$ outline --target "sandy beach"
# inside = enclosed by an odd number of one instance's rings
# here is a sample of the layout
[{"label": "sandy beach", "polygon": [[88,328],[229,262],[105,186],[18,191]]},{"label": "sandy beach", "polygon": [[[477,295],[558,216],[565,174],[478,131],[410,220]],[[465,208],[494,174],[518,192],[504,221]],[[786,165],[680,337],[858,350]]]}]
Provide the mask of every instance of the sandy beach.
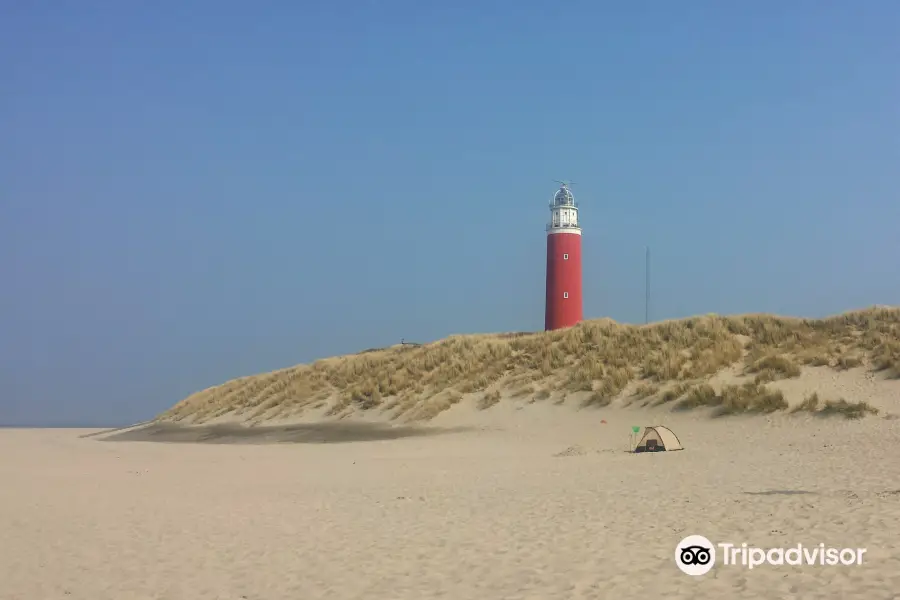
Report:
[{"label": "sandy beach", "polygon": [[[900,442],[900,422],[889,413],[857,420],[806,415],[739,416],[715,419],[654,409],[575,410],[561,405],[502,403],[488,411],[450,410],[436,418],[425,436],[413,428],[396,435],[338,423],[330,430],[290,434],[314,443],[278,443],[277,436],[208,438],[206,443],[178,443],[174,436],[108,435],[85,437],[87,430],[0,430],[0,562],[3,566],[0,599],[192,599],[453,599],[643,598],[664,594],[669,598],[897,598],[900,590],[900,463],[893,450]],[[720,565],[702,577],[688,577],[675,566],[674,547],[689,534],[702,534],[711,540],[764,547],[817,546],[867,548],[863,565],[762,566],[754,569]],[[686,448],[678,453],[627,454],[631,425],[670,425]]]}]

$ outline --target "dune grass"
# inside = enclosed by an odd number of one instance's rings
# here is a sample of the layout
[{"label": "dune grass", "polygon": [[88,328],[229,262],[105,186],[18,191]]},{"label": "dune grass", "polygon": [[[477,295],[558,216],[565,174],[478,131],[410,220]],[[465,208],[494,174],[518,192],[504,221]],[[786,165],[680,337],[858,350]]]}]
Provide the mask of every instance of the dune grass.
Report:
[{"label": "dune grass", "polygon": [[832,401],[826,401],[823,407],[817,413],[824,416],[840,415],[850,419],[858,419],[870,414],[877,415],[880,411],[863,401],[853,402],[849,402],[843,399],[839,399]]},{"label": "dune grass", "polygon": [[795,413],[805,412],[808,413],[814,413],[820,408],[820,400],[818,393],[814,392],[809,395],[799,404],[793,407],[790,412]]},{"label": "dune grass", "polygon": [[[713,405],[720,414],[766,412],[783,408],[783,398],[765,388],[767,382],[798,376],[801,366],[826,366],[838,370],[861,366],[884,372],[887,376],[900,378],[900,308],[874,308],[821,319],[786,318],[767,315],[720,316],[710,315],[638,326],[618,324],[606,319],[586,321],[572,328],[550,332],[456,336],[420,346],[403,345],[332,358],[256,376],[244,377],[192,394],[161,415],[159,419],[203,422],[225,413],[256,420],[317,410],[336,419],[360,411],[385,411],[395,418],[426,420],[455,404],[466,394],[473,394],[482,409],[497,403],[504,396],[544,400],[554,393],[560,403],[570,394],[583,394],[583,404],[603,407],[630,388],[632,400],[655,398],[657,403],[671,403],[682,409]],[[723,369],[732,367],[755,377],[751,384],[711,392],[702,382]]]},{"label": "dune grass", "polygon": [[493,391],[486,393],[482,395],[478,402],[478,409],[484,410],[500,402],[501,398],[501,394],[499,390],[493,390]]},{"label": "dune grass", "polygon": [[764,383],[786,378],[800,377],[801,371],[800,366],[793,358],[782,355],[772,354],[768,354],[754,361],[746,367],[746,372],[756,375],[755,379],[756,383]]},{"label": "dune grass", "polygon": [[802,402],[791,409],[790,413],[807,413],[822,416],[842,416],[848,419],[859,419],[869,414],[874,415],[879,414],[879,410],[864,401],[853,402],[849,402],[844,399],[831,400],[827,400],[823,403],[818,394],[814,392],[806,397]]},{"label": "dune grass", "polygon": [[691,383],[685,382],[679,382],[661,394],[660,393],[652,405],[660,405],[670,403],[681,398],[690,391],[696,389]]},{"label": "dune grass", "polygon": [[709,384],[701,384],[694,388],[675,406],[679,409],[683,410],[701,407],[715,407],[714,414],[718,416],[746,413],[770,413],[788,408],[788,404],[781,392],[777,390],[772,390],[754,381],[741,385],[726,385],[717,393]]}]

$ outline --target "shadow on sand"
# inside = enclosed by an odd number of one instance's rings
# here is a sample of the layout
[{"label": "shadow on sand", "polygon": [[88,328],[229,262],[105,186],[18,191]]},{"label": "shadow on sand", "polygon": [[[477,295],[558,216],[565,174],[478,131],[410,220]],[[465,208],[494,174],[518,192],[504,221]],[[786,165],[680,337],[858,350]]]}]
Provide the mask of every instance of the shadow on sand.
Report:
[{"label": "shadow on sand", "polygon": [[761,496],[776,495],[801,495],[816,494],[813,492],[802,490],[765,490],[767,491],[749,492],[744,492],[744,494],[749,495],[757,495]]},{"label": "shadow on sand", "polygon": [[170,423],[154,423],[105,436],[99,441],[130,441],[184,443],[246,444],[303,443],[316,443],[320,444],[386,440],[436,435],[463,431],[465,428],[447,428],[400,426],[392,426],[372,423],[346,422],[249,427],[235,424],[187,426]]}]

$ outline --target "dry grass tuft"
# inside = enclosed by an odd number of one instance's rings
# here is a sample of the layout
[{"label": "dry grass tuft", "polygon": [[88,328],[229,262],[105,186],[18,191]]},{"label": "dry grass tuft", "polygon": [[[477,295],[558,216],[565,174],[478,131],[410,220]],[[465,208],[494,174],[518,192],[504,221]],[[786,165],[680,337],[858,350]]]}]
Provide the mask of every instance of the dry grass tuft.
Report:
[{"label": "dry grass tuft", "polygon": [[756,413],[769,413],[787,409],[789,405],[781,391],[769,389],[758,383],[754,382],[739,386],[726,386],[722,392],[724,400],[717,414]]},{"label": "dry grass tuft", "polygon": [[772,390],[756,382],[749,382],[743,385],[724,386],[718,394],[709,384],[702,384],[693,388],[675,407],[682,410],[704,407],[714,407],[716,416],[745,413],[770,413],[788,408],[788,404],[781,392],[777,390]]},{"label": "dry grass tuft", "polygon": [[463,399],[463,395],[455,390],[447,390],[447,391],[414,404],[407,404],[404,413],[405,419],[409,421],[422,421],[429,420],[441,413],[449,409]]},{"label": "dry grass tuft", "polygon": [[585,407],[604,407],[612,403],[613,396],[603,393],[599,391],[595,391],[583,401],[582,406]]},{"label": "dry grass tuft", "polygon": [[[867,365],[892,377],[900,377],[900,309],[876,308],[820,319],[785,318],[766,315],[721,316],[711,315],[641,326],[621,325],[608,320],[586,321],[569,329],[528,334],[455,336],[420,346],[397,346],[323,360],[270,373],[237,379],[193,394],[159,416],[164,420],[191,419],[198,424],[220,415],[233,414],[245,419],[263,419],[275,414],[300,413],[333,398],[329,414],[336,417],[390,406],[393,416],[425,420],[450,401],[443,391],[452,389],[459,394],[484,392],[480,404],[499,401],[499,389],[519,389],[521,395],[532,394],[535,389],[564,392],[589,391],[592,405],[613,400],[631,381],[640,380],[634,395],[645,398],[658,394],[663,385],[703,380],[727,367],[741,366],[756,375],[755,387],[727,393],[718,405],[731,412],[751,412],[779,404],[761,385],[769,381],[796,376],[801,365],[831,366],[837,370]],[[700,402],[705,392],[694,386],[678,405]],[[668,403],[679,400],[668,395]]]},{"label": "dry grass tuft", "polygon": [[876,370],[883,371],[887,370],[895,378],[900,378],[900,340],[896,339],[881,339],[872,352],[872,362],[873,366]]},{"label": "dry grass tuft", "polygon": [[879,411],[874,407],[863,401],[855,402],[848,402],[844,399],[840,399],[835,401],[826,401],[823,407],[816,413],[823,416],[841,415],[849,419],[860,419],[868,414],[877,415]]},{"label": "dry grass tuft", "polygon": [[633,393],[633,398],[640,400],[655,395],[659,392],[660,386],[656,384],[652,384],[645,382],[641,382],[636,387]]},{"label": "dry grass tuft", "polygon": [[791,409],[790,413],[805,412],[814,413],[819,409],[820,399],[817,393],[814,392],[809,395],[799,404]]},{"label": "dry grass tuft", "polygon": [[847,370],[860,367],[864,364],[862,360],[858,357],[854,356],[843,356],[838,358],[834,366],[836,370]]},{"label": "dry grass tuft", "polygon": [[480,410],[484,410],[491,407],[500,402],[501,398],[501,393],[497,390],[495,390],[484,394],[479,400],[477,405]]},{"label": "dry grass tuft", "polygon": [[511,395],[514,398],[518,398],[524,396],[528,396],[534,394],[535,389],[532,385],[528,385],[517,388],[513,391]]},{"label": "dry grass tuft", "polygon": [[813,393],[805,398],[803,402],[791,409],[791,413],[798,413],[803,412],[823,416],[843,416],[848,419],[860,419],[868,414],[877,415],[879,412],[877,408],[873,407],[864,401],[854,402],[849,402],[843,399],[833,400],[829,400],[822,403],[817,393]]},{"label": "dry grass tuft", "polygon": [[681,398],[692,389],[692,385],[688,383],[679,383],[664,392],[654,403],[654,405],[659,405],[673,402]]},{"label": "dry grass tuft", "polygon": [[747,366],[746,372],[752,374],[756,374],[755,379],[756,383],[765,383],[781,379],[799,377],[801,373],[800,366],[792,359],[782,355],[770,354],[758,359]]}]

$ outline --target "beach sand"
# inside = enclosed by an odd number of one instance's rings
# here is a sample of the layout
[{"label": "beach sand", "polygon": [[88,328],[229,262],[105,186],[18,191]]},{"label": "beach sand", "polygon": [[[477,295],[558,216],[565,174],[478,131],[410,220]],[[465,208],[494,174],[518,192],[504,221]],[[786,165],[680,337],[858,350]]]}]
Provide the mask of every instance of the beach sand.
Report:
[{"label": "beach sand", "polygon": [[[899,598],[900,586],[900,422],[887,413],[858,420],[787,414],[718,418],[653,409],[575,409],[565,406],[504,402],[484,412],[460,406],[440,415],[423,436],[413,427],[399,432],[345,423],[299,430],[270,430],[256,437],[220,431],[203,443],[175,443],[204,436],[170,429],[84,437],[86,430],[0,430],[0,598],[12,600],[245,599],[466,599],[645,598],[664,595],[668,600],[711,598]],[[688,534],[701,534],[714,541],[769,547],[798,545],[867,548],[862,566],[762,566],[752,570],[720,564],[703,577],[688,577],[675,566],[675,546]],[[682,452],[627,454],[631,425],[670,425],[686,447]]]}]

